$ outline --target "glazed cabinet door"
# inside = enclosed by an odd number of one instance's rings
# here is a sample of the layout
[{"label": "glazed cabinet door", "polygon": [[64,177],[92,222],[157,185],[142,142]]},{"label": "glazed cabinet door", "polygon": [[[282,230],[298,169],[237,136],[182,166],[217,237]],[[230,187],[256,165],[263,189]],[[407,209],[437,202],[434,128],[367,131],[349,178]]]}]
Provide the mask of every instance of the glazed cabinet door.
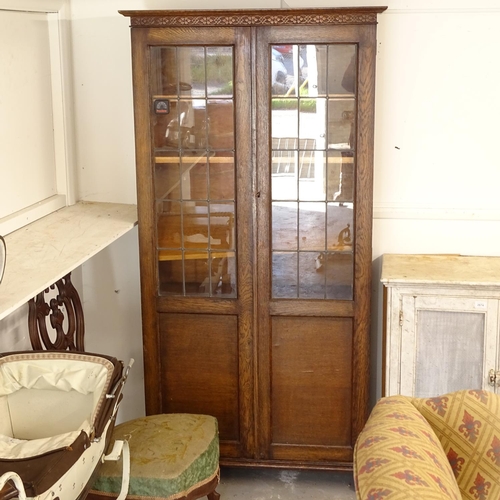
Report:
[{"label": "glazed cabinet door", "polygon": [[419,397],[433,397],[450,392],[465,389],[479,389],[494,390],[494,384],[490,384],[490,371],[495,372],[497,364],[498,338],[498,299],[483,297],[472,297],[450,291],[449,295],[412,292],[407,291],[400,294],[397,289],[392,292],[394,296],[392,302],[395,309],[389,341],[387,395],[398,394]]},{"label": "glazed cabinet door", "polygon": [[259,242],[257,261],[259,292],[257,298],[258,316],[259,416],[259,458],[269,460],[345,463],[350,461],[355,440],[365,422],[367,410],[369,304],[371,256],[371,205],[375,26],[293,27],[274,27],[257,29],[256,66],[262,70],[256,81],[257,101],[257,238]]},{"label": "glazed cabinet door", "polygon": [[135,95],[140,233],[147,409],[148,413],[171,412],[207,413],[218,417],[222,456],[243,457],[253,454],[252,256],[252,210],[250,154],[250,41],[248,29],[224,28],[187,28],[153,28],[133,30],[134,91]]}]

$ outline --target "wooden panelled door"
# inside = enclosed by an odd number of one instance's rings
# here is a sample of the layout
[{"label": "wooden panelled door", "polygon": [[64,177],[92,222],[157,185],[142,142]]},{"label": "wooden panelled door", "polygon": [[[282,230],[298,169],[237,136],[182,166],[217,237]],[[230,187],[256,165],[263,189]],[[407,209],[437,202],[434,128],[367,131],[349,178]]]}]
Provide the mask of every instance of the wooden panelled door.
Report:
[{"label": "wooden panelled door", "polygon": [[184,412],[213,414],[219,420],[222,463],[334,468],[349,468],[354,443],[367,418],[369,309],[371,254],[371,212],[375,30],[377,9],[319,10],[303,26],[295,21],[298,11],[189,11],[122,12],[132,18],[132,36],[146,397],[147,413]]},{"label": "wooden panelled door", "polygon": [[[342,26],[334,28],[324,27],[262,27],[257,34],[257,67],[263,68],[262,78],[257,79],[257,136],[257,183],[260,196],[257,201],[259,251],[257,257],[259,292],[256,297],[258,306],[259,406],[267,411],[259,415],[260,459],[347,462],[352,459],[352,446],[366,418],[366,384],[368,377],[367,340],[371,257],[371,169],[366,166],[372,142],[370,113],[360,109],[373,93],[373,65],[366,63],[374,58],[373,46],[366,42],[366,27]],[[276,83],[275,69],[268,59],[283,61],[287,68],[287,85]]]},{"label": "wooden panelled door", "polygon": [[169,412],[207,413],[218,417],[222,455],[226,457],[247,457],[253,454],[253,365],[252,206],[251,131],[249,117],[251,113],[250,31],[233,28],[186,28],[169,30],[150,29],[133,31],[134,73],[143,91],[135,91],[137,132],[144,136],[145,149],[138,148],[139,209],[141,220],[148,218],[150,223],[141,225],[141,260],[143,279],[143,314],[146,327],[144,332],[147,408],[148,413]]}]

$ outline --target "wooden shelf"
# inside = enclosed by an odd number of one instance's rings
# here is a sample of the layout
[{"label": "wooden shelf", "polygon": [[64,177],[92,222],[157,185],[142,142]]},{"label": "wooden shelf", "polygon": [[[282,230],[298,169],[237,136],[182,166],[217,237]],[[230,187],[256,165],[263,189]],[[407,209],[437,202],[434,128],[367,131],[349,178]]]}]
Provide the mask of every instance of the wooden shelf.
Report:
[{"label": "wooden shelf", "polygon": [[39,293],[76,268],[133,228],[137,223],[137,209],[135,205],[104,203],[82,202],[59,210],[28,225],[6,236],[7,258],[4,278],[0,286],[0,320],[5,317]]},{"label": "wooden shelf", "polygon": [[[193,252],[187,251],[183,256],[182,253],[175,254],[172,252],[167,254],[160,251],[158,260],[161,262],[168,261],[193,260],[208,260],[208,252]],[[225,258],[235,257],[235,251],[212,251],[210,255],[211,255],[212,259]]]}]

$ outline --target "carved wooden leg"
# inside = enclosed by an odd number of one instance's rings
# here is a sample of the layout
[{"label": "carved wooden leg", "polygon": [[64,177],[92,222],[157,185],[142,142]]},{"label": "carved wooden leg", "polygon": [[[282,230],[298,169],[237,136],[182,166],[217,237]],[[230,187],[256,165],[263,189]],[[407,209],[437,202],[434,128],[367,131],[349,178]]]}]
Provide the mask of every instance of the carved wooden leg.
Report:
[{"label": "carved wooden leg", "polygon": [[220,498],[220,494],[215,490],[213,491],[207,495],[208,500],[219,500]]}]

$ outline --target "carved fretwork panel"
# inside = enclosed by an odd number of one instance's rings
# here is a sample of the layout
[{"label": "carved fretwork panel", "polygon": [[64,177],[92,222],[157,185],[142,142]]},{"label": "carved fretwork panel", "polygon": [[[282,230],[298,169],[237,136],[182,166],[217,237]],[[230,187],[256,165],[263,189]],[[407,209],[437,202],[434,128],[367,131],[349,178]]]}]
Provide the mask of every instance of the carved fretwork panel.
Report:
[{"label": "carved fretwork panel", "polygon": [[[79,295],[71,281],[70,273],[48,288],[41,292],[33,299],[29,300],[29,312],[28,321],[30,340],[33,349],[38,350],[46,349],[55,350],[84,351],[84,324],[83,311]],[[54,295],[56,287],[57,291],[55,297],[50,298],[50,294]],[[49,334],[48,322],[51,329]]]},{"label": "carved fretwork panel", "polygon": [[131,17],[131,27],[163,27],[210,26],[214,27],[275,26],[323,26],[346,25],[377,25],[377,14],[383,12],[387,7],[362,7],[356,8],[344,7],[346,8],[326,9],[319,8],[311,9],[288,9],[212,10],[142,11],[119,11],[123,14]]}]

